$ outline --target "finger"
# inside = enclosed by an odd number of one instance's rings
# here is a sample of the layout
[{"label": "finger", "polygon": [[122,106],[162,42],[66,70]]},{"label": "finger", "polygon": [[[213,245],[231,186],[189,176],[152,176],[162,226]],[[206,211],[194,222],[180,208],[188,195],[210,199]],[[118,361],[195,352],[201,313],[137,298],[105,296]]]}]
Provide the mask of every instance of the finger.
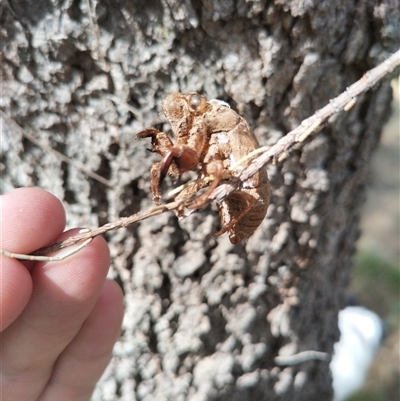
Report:
[{"label": "finger", "polygon": [[89,400],[96,384],[110,360],[113,346],[119,335],[121,328],[123,313],[123,294],[118,284],[112,281],[107,281],[95,306],[83,325],[81,329],[74,339],[63,352],[57,361],[54,371],[48,383],[45,391],[37,401],[53,401],[62,393],[64,399],[78,401]]},{"label": "finger", "polygon": [[39,188],[19,188],[0,197],[0,210],[2,221],[1,234],[1,249],[16,253],[29,253],[52,242],[55,238],[63,232],[65,225],[65,214],[64,209],[60,201],[53,195]]},{"label": "finger", "polygon": [[[37,263],[32,274],[33,288],[29,303],[19,317],[2,334],[2,361],[3,373],[2,394],[6,400],[11,393],[13,398],[21,401],[36,399],[42,391],[51,374],[52,368],[57,358],[72,340],[91,311],[103,286],[109,265],[109,254],[107,245],[103,238],[97,237],[91,244],[76,254],[60,262]],[[58,240],[71,236],[75,230],[64,234]]]},{"label": "finger", "polygon": [[[64,209],[60,201],[49,193],[37,188],[20,188],[0,197],[0,249],[21,253],[28,253],[40,247],[47,245],[63,231],[65,223],[65,216]],[[13,322],[25,307],[31,295],[32,287],[32,280],[29,272],[20,261],[0,255],[0,276],[0,301],[1,308],[0,319],[0,326],[1,332]]]},{"label": "finger", "polygon": [[17,260],[4,257],[0,257],[0,306],[1,310],[0,317],[0,331],[3,332],[21,313],[27,304],[30,298],[32,290],[32,282],[30,274],[26,267]]}]

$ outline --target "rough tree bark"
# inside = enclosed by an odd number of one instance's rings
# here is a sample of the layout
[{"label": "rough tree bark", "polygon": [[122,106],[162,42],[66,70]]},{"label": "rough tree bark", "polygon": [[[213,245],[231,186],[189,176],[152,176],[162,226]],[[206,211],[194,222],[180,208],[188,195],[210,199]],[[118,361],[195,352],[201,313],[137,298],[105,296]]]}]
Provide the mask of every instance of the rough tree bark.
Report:
[{"label": "rough tree bark", "polygon": [[[162,99],[172,91],[196,91],[228,102],[249,121],[262,145],[274,144],[279,138],[398,48],[399,0],[325,1],[275,0],[206,0],[102,1],[8,0],[1,4],[2,89],[4,118],[2,137],[2,193],[21,186],[39,186],[52,192],[65,203],[69,226],[95,227],[152,206],[148,172],[155,157],[146,154],[144,141],[133,141],[134,133],[163,122],[158,113]],[[215,207],[209,207],[181,222],[170,212],[107,236],[112,255],[110,275],[118,280],[125,291],[126,314],[115,356],[94,394],[93,400],[330,400],[332,396],[329,362],[312,360],[293,366],[278,366],[273,358],[308,350],[331,352],[338,337],[337,314],[345,299],[345,289],[359,231],[359,217],[364,198],[369,162],[389,109],[391,93],[388,81],[361,98],[348,113],[341,113],[324,130],[289,155],[285,162],[268,168],[273,196],[266,220],[247,243],[231,245],[226,235],[217,239],[212,234],[220,227]],[[111,184],[111,189],[26,139],[9,118],[47,145],[106,178]],[[134,106],[133,112],[110,97]]]}]

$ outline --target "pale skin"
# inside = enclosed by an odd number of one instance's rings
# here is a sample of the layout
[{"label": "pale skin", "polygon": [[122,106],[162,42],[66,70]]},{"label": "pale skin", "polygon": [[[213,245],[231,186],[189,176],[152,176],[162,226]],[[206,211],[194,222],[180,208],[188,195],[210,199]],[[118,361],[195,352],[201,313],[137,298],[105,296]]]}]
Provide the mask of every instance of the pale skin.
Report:
[{"label": "pale skin", "polygon": [[[21,261],[0,255],[0,327],[1,331],[0,366],[0,398],[11,401],[90,400],[93,389],[110,360],[113,346],[119,336],[123,313],[123,296],[120,287],[106,277],[110,262],[108,246],[103,238],[97,237],[83,250],[60,262],[47,262]],[[78,229],[63,232],[65,225],[65,213],[61,202],[51,194],[38,188],[20,188],[0,197],[0,248],[14,252],[28,254],[55,241],[59,241],[77,233]]]}]

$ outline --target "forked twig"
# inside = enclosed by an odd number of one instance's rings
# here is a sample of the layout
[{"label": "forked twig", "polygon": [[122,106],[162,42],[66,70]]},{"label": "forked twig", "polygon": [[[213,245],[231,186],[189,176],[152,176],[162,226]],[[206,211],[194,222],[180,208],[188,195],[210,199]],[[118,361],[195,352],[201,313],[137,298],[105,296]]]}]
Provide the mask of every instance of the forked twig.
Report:
[{"label": "forked twig", "polygon": [[[8,257],[23,260],[47,261],[61,261],[74,254],[78,252],[89,244],[93,240],[93,236],[84,241],[78,246],[68,252],[54,256],[45,256],[38,253],[39,251],[34,252],[32,255],[28,255],[8,252],[9,251],[0,250],[0,253]],[[91,231],[84,228],[81,232],[85,231],[86,232]],[[51,248],[51,246],[47,248],[42,248],[42,250],[46,250]],[[45,253],[51,253],[50,249],[49,251]],[[79,241],[74,242],[79,244]]]},{"label": "forked twig", "polygon": [[[239,188],[242,183],[246,181],[269,162],[281,161],[286,157],[287,153],[295,144],[304,142],[309,136],[319,131],[328,119],[342,110],[347,111],[354,105],[359,95],[367,91],[400,66],[400,49],[382,63],[369,71],[359,80],[346,89],[346,91],[330,101],[328,105],[320,109],[310,117],[302,121],[300,125],[283,137],[274,145],[270,147],[262,147],[249,154],[234,167],[233,171],[249,162],[248,166],[244,168],[233,177],[219,185],[209,196],[208,202],[215,201],[220,202],[230,194]],[[89,243],[94,237],[119,228],[126,227],[136,222],[170,211],[175,210],[185,205],[186,199],[154,207],[131,216],[122,218],[115,222],[106,224],[94,230],[84,229],[77,235],[38,250],[31,255],[22,255],[0,250],[1,254],[13,258],[29,260],[61,260],[77,252]],[[82,244],[70,252],[61,256],[43,256],[76,244]]]},{"label": "forked twig", "polygon": [[79,234],[68,238],[60,242],[56,242],[47,247],[39,249],[31,255],[18,254],[2,250],[0,250],[0,253],[8,257],[25,260],[52,261],[59,261],[78,252],[82,247],[75,248],[69,253],[62,255],[61,257],[55,256],[46,257],[44,255],[58,251],[81,242],[88,244],[95,237],[106,233],[107,232],[130,226],[134,223],[178,208],[183,203],[175,201],[167,204],[153,207],[145,211],[139,212],[128,217],[124,217],[113,223],[108,223],[98,228],[92,230],[86,229],[82,229]]}]

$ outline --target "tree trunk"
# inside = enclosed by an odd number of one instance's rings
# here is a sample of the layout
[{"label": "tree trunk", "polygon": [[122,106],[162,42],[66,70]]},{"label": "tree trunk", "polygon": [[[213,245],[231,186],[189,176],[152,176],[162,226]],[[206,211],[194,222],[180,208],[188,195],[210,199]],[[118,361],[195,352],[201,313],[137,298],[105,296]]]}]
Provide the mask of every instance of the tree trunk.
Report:
[{"label": "tree trunk", "polygon": [[[9,0],[1,5],[3,110],[6,115],[2,137],[2,193],[21,186],[39,186],[56,194],[65,204],[69,227],[96,227],[151,207],[150,165],[159,158],[146,152],[146,140],[134,141],[135,133],[164,122],[159,113],[161,102],[167,93],[196,91],[226,101],[248,121],[262,145],[271,145],[398,47],[399,0],[340,1],[260,0],[209,0],[101,1]],[[126,309],[121,337],[115,348],[115,356],[95,392],[92,400],[221,400],[330,400],[332,396],[329,362],[314,359],[292,366],[276,364],[275,357],[310,350],[332,353],[334,342],[338,340],[337,311],[344,306],[346,285],[359,232],[359,223],[370,159],[389,109],[391,92],[388,81],[361,98],[348,113],[342,112],[319,133],[291,153],[284,162],[268,167],[272,196],[267,218],[247,242],[231,245],[227,236],[213,237],[220,225],[214,205],[180,221],[170,212],[107,235],[113,257],[110,275],[120,282],[125,293]],[[43,143],[109,180],[111,189],[25,138],[9,117]],[[134,107],[128,111],[123,102]]]}]

